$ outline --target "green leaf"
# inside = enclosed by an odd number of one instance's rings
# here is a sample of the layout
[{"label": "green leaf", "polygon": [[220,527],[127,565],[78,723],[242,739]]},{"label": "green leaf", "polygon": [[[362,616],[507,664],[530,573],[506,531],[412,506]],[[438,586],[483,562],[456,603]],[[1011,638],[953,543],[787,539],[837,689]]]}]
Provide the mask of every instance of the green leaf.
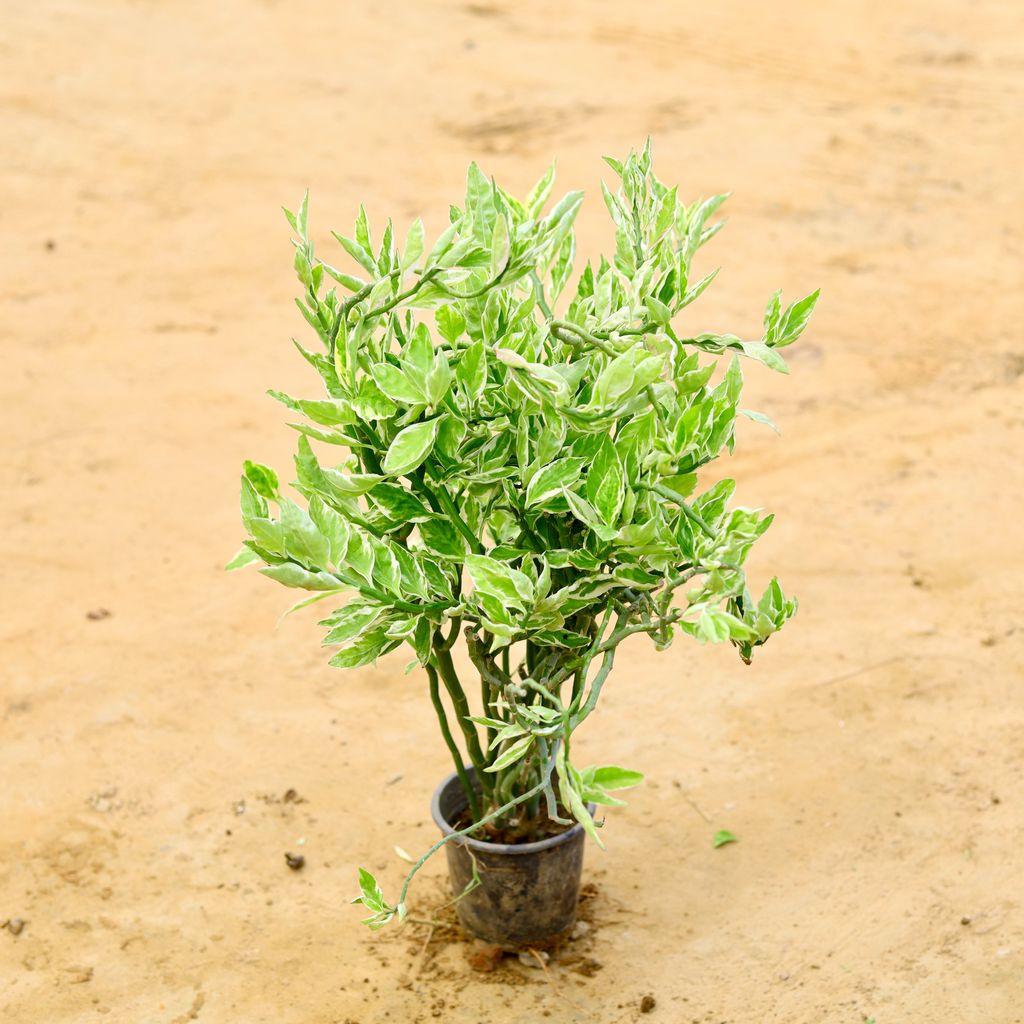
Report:
[{"label": "green leaf", "polygon": [[726,830],[720,830],[714,835],[712,843],[714,848],[716,849],[728,844],[738,842],[738,838],[733,834]]},{"label": "green leaf", "polygon": [[645,304],[653,320],[657,323],[663,325],[668,325],[672,316],[671,310],[662,302],[654,296],[647,296],[645,299]]},{"label": "green leaf", "polygon": [[367,583],[371,582],[373,573],[374,557],[373,549],[366,534],[356,529],[351,529],[345,557],[345,568],[355,573]]},{"label": "green leaf", "polygon": [[243,464],[244,475],[257,493],[264,498],[275,500],[279,497],[279,483],[277,475],[273,470],[264,465],[247,460]]},{"label": "green leaf", "polygon": [[635,366],[635,358],[632,349],[614,358],[601,373],[593,388],[593,404],[605,406],[611,405],[628,392],[633,382]]},{"label": "green leaf", "polygon": [[435,519],[420,523],[418,529],[422,540],[427,550],[445,559],[452,559],[461,560],[465,554],[466,547],[464,538],[448,520]]},{"label": "green leaf", "polygon": [[820,294],[820,288],[809,295],[790,305],[782,315],[779,326],[779,337],[774,347],[785,347],[795,342],[803,331],[814,309]]},{"label": "green leaf", "polygon": [[330,659],[329,666],[343,668],[355,668],[368,664],[397,647],[402,641],[388,637],[382,629],[362,633],[350,646],[341,650]]},{"label": "green leaf", "polygon": [[280,522],[260,517],[255,517],[246,520],[245,525],[251,536],[261,549],[271,553],[284,556],[286,548],[283,529]]},{"label": "green leaf", "polygon": [[557,459],[540,469],[531,479],[526,489],[525,500],[527,508],[541,504],[554,496],[559,495],[563,489],[572,487],[579,478],[584,463],[582,459],[570,457]]},{"label": "green leaf", "polygon": [[317,591],[331,591],[340,589],[340,581],[335,577],[327,573],[310,571],[292,562],[285,562],[280,564],[268,566],[258,570],[264,575],[288,587]]},{"label": "green leaf", "polygon": [[373,247],[365,209],[361,203],[355,226],[355,232],[356,240],[360,246],[368,252],[372,252]]},{"label": "green leaf", "polygon": [[298,400],[294,405],[300,410],[312,421],[325,426],[345,425],[354,422],[355,418],[349,403],[336,399],[325,399],[323,400]]},{"label": "green leaf", "polygon": [[579,779],[581,799],[585,802],[590,802],[610,806],[624,806],[624,801],[608,796],[608,792],[637,786],[643,779],[643,775],[638,772],[622,769],[615,766],[589,767],[582,772]]},{"label": "green leaf", "polygon": [[384,482],[375,486],[369,493],[369,497],[389,519],[402,524],[421,522],[433,517],[433,513],[409,490],[396,483]]},{"label": "green leaf", "polygon": [[557,370],[543,364],[528,361],[519,353],[507,348],[496,347],[493,354],[504,364],[516,370],[524,372],[530,378],[554,393],[554,397],[560,401],[565,401],[568,397],[568,388],[566,380]]},{"label": "green leaf", "polygon": [[703,293],[716,277],[719,272],[719,268],[717,268],[708,274],[692,287],[687,290],[680,301],[679,309],[693,303]]},{"label": "green leaf", "polygon": [[527,735],[506,747],[493,763],[484,769],[488,773],[498,772],[521,760],[526,754],[534,743],[533,735]]},{"label": "green leaf", "polygon": [[425,393],[427,377],[434,364],[434,350],[427,325],[422,323],[417,326],[402,353],[401,362],[403,372]]},{"label": "green leaf", "polygon": [[374,381],[383,393],[394,402],[404,405],[411,405],[426,404],[427,398],[422,388],[411,380],[402,370],[390,363],[380,363],[371,366],[370,371]]},{"label": "green leaf", "polygon": [[745,355],[758,361],[778,372],[783,373],[789,372],[785,361],[775,348],[769,348],[763,341],[742,342],[742,350]]},{"label": "green leaf", "polygon": [[309,514],[318,531],[327,543],[329,562],[339,569],[343,569],[345,565],[350,534],[350,529],[346,520],[334,509],[326,504],[319,495],[313,495],[309,502]]},{"label": "green leaf", "polygon": [[451,374],[448,360],[444,352],[439,350],[435,353],[434,363],[426,378],[426,394],[429,405],[433,407],[439,406],[449,390],[451,379]]},{"label": "green leaf", "polygon": [[261,561],[260,556],[244,545],[225,566],[225,570],[230,571],[236,570],[257,562]]},{"label": "green leaf", "polygon": [[485,555],[468,555],[465,560],[465,567],[476,590],[492,597],[503,603],[523,610],[532,603],[534,596],[533,584],[525,574]]},{"label": "green leaf", "polygon": [[348,474],[329,469],[322,469],[322,476],[332,490],[341,495],[352,497],[357,497],[373,489],[384,478],[376,474]]},{"label": "green leaf", "polygon": [[603,540],[610,540],[617,534],[614,529],[606,525],[592,505],[573,491],[565,490],[563,494],[573,515],[592,530]]},{"label": "green leaf", "polygon": [[246,476],[241,476],[241,487],[240,504],[243,521],[247,521],[252,518],[259,517],[265,518],[269,512],[266,500],[259,494]]},{"label": "green leaf", "polygon": [[309,569],[321,569],[329,563],[330,556],[328,543],[317,527],[306,510],[287,499],[281,499],[281,526],[283,531],[287,553]]},{"label": "green leaf", "polygon": [[394,554],[391,544],[386,541],[370,537],[369,542],[373,552],[374,559],[372,580],[377,588],[399,597],[403,596],[401,584],[402,580],[402,573],[401,566]]},{"label": "green leaf", "polygon": [[619,790],[634,787],[643,782],[645,776],[637,771],[625,769],[615,766],[602,766],[589,769],[583,772],[583,779],[606,790]]},{"label": "green leaf", "polygon": [[424,249],[424,226],[421,218],[417,218],[410,227],[401,259],[401,266],[403,270],[408,270],[413,266],[422,254]]},{"label": "green leaf", "polygon": [[757,411],[738,409],[739,414],[753,421],[770,427],[776,434],[780,433],[779,429],[773,420],[765,414]]},{"label": "green leaf", "polygon": [[466,329],[466,321],[455,305],[445,305],[437,309],[434,314],[440,335],[453,346]]},{"label": "green leaf", "polygon": [[455,371],[457,381],[461,384],[471,402],[478,400],[484,391],[487,373],[486,350],[482,341],[478,340],[464,350]]},{"label": "green leaf", "polygon": [[388,476],[401,476],[409,473],[420,466],[430,453],[435,441],[439,424],[439,417],[429,420],[416,423],[406,427],[398,433],[390,445],[382,463],[382,469]]},{"label": "green leaf", "polygon": [[301,283],[307,288],[312,288],[312,270],[308,258],[304,249],[300,247],[296,249],[293,262],[296,273]]},{"label": "green leaf", "polygon": [[510,249],[510,242],[508,224],[504,216],[499,215],[495,218],[495,222],[490,246],[491,252],[490,274],[492,278],[496,277],[505,267],[509,257]]},{"label": "green leaf", "polygon": [[526,199],[527,212],[531,218],[537,219],[551,192],[555,177],[555,164],[552,163],[541,178],[529,193]]},{"label": "green leaf", "polygon": [[357,598],[353,600],[342,609],[331,616],[321,624],[330,625],[330,629],[322,641],[325,646],[349,642],[359,636],[371,625],[379,619],[383,611],[382,607],[366,604]]},{"label": "green leaf", "polygon": [[586,494],[588,500],[601,516],[602,520],[609,526],[616,525],[625,495],[623,470],[614,445],[609,437],[606,435],[601,437],[601,442],[592,465],[587,473]]},{"label": "green leaf", "polygon": [[361,245],[358,241],[341,235],[336,232],[332,232],[333,236],[351,257],[365,270],[373,277],[377,276],[378,270],[376,263],[369,249]]},{"label": "green leaf", "polygon": [[597,833],[595,824],[589,811],[576,788],[571,767],[567,764],[563,747],[559,752],[556,762],[556,770],[559,780],[559,794],[563,803],[573,816],[583,827],[586,833],[603,849],[604,845]]},{"label": "green leaf", "polygon": [[392,906],[388,904],[380,887],[373,875],[361,867],[359,871],[360,889],[360,895],[351,901],[354,904],[361,904],[371,911],[371,916],[366,918],[362,922],[372,929],[379,929],[385,925],[397,915],[401,920],[405,915],[404,905]]}]

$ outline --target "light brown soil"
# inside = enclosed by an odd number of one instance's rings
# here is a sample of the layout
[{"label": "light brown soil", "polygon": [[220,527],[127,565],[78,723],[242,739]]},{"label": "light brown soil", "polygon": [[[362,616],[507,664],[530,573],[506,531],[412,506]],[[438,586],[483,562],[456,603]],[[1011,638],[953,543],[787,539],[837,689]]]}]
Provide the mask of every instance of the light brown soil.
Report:
[{"label": "light brown soil", "polygon": [[[0,682],[0,916],[26,922],[0,933],[0,1018],[12,1024],[80,1022],[339,1024],[398,1022],[634,1021],[647,994],[650,1021],[748,1024],[1024,1021],[1024,749],[1021,501],[1024,485],[1020,6],[1012,0],[729,3],[244,3],[64,2],[7,5],[2,49],[3,211],[0,419],[3,550]],[[373,222],[424,214],[435,232],[471,158],[519,192],[557,155],[563,187],[588,187],[579,243],[590,254],[610,238],[597,187],[601,152],[621,153],[652,132],[660,175],[695,195],[731,188],[730,225],[704,258],[725,271],[692,314],[701,327],[757,333],[764,300],[779,283],[791,299],[820,284],[824,299],[786,379],[752,371],[749,403],[782,423],[781,439],[750,423],[733,463],[743,500],[779,514],[753,565],[762,580],[774,568],[804,602],[798,620],[746,670],[732,652],[680,644],[663,656],[631,643],[583,744],[591,758],[643,769],[651,781],[608,820],[606,853],[588,851],[591,932],[545,972],[510,959],[488,974],[473,972],[447,929],[367,932],[348,905],[358,864],[378,872],[392,894],[405,866],[391,848],[420,852],[433,837],[427,800],[448,765],[419,674],[403,675],[403,653],[350,675],[326,667],[313,614],[274,624],[289,595],[263,578],[220,571],[240,540],[235,483],[243,456],[287,467],[294,439],[265,387],[309,394],[313,381],[287,339],[305,330],[293,308],[287,228],[277,208],[313,189],[312,223],[324,249],[365,199]],[[415,891],[414,915],[443,900],[440,859]],[[301,872],[286,867],[285,851],[306,856]],[[711,849],[721,827],[741,841]]]}]

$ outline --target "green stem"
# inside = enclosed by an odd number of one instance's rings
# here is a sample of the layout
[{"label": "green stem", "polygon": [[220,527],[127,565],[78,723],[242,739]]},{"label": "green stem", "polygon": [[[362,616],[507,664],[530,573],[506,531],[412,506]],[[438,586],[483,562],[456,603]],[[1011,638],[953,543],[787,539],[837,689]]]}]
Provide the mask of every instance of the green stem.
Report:
[{"label": "green stem", "polygon": [[664,485],[659,483],[648,489],[660,496],[668,499],[677,504],[684,515],[707,535],[712,538],[716,536],[715,532],[703,518],[687,504],[683,497]]},{"label": "green stem", "polygon": [[477,776],[485,796],[489,799],[492,786],[484,772],[487,762],[480,745],[476,729],[470,718],[471,711],[464,691],[459,679],[449,651],[439,648],[435,643],[433,659],[452,701],[458,722],[465,738],[470,759],[477,771]]},{"label": "green stem", "polygon": [[549,320],[554,318],[554,314],[546,300],[544,286],[536,272],[532,270],[530,275],[533,283],[538,304],[544,314]]},{"label": "green stem", "polygon": [[442,486],[435,494],[442,509],[456,528],[467,541],[472,551],[477,554],[484,554],[484,548],[480,541],[459,513],[445,487]]},{"label": "green stem", "polygon": [[500,284],[510,266],[507,261],[497,275],[489,280],[477,289],[467,293],[461,293],[453,290],[443,282],[437,282],[437,287],[453,298],[462,300],[480,297],[488,291]]},{"label": "green stem", "polygon": [[[553,329],[559,339],[575,346],[579,342],[574,342],[571,338],[567,337],[565,332],[571,332],[609,356],[614,357],[619,355],[599,337],[579,326],[566,321],[554,320],[548,325]],[[651,384],[647,384],[644,389],[650,403],[660,419],[664,419],[663,412]]]},{"label": "green stem", "polygon": [[451,754],[458,778],[466,795],[472,819],[476,821],[481,814],[475,788],[472,784],[464,767],[463,758],[453,737],[449,726],[446,713],[440,697],[438,672],[429,662],[425,667],[428,675],[431,700],[434,706],[444,740]]},{"label": "green stem", "polygon": [[368,319],[389,312],[405,300],[414,296],[424,284],[428,283],[441,269],[435,267],[423,273],[417,282],[404,292],[400,293],[384,304],[366,313],[363,319]]},{"label": "green stem", "polygon": [[[483,710],[483,715],[487,717],[493,717],[493,712],[491,706],[494,696],[493,688],[490,682],[484,674],[480,672],[481,698]],[[488,726],[485,730],[487,749],[486,757],[490,760],[497,730],[496,728]]]}]

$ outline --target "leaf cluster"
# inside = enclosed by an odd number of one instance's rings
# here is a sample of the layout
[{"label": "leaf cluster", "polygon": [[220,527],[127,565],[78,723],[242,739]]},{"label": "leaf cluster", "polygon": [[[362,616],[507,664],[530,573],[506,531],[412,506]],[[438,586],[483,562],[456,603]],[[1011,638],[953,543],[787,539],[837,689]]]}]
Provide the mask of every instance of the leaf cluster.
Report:
[{"label": "leaf cluster", "polygon": [[[293,413],[298,440],[293,487],[302,504],[286,496],[273,469],[246,462],[240,503],[248,538],[230,567],[254,563],[277,582],[338,604],[322,621],[335,667],[363,666],[404,643],[427,672],[439,724],[459,770],[464,760],[453,735],[459,733],[478,781],[460,772],[475,821],[569,814],[596,835],[587,802],[609,803],[631,775],[612,768],[577,770],[570,761],[571,734],[593,710],[619,644],[632,633],[647,633],[661,650],[681,632],[704,642],[732,642],[746,662],[797,610],[775,579],[758,599],[748,591],[743,563],[773,517],[731,502],[736,484],[728,478],[702,489],[701,470],[735,445],[738,416],[771,423],[762,414],[740,408],[744,358],[786,373],[782,351],[801,336],[819,293],[783,306],[778,291],[767,301],[761,338],[682,328],[682,313],[713,283],[717,270],[696,278],[691,269],[697,253],[723,226],[713,219],[727,195],[686,202],[654,175],[649,145],[621,161],[607,159],[618,181],[601,191],[614,228],[614,254],[576,270],[575,220],[584,196],[575,190],[552,202],[554,166],[519,200],[471,165],[463,205],[450,207],[448,227],[428,246],[421,220],[400,239],[390,220],[375,241],[362,208],[351,236],[334,235],[350,264],[342,269],[316,256],[308,230],[308,197],[287,218],[294,232],[294,265],[302,290],[297,306],[319,341],[318,349],[294,345],[320,378],[321,393],[310,398],[270,392]],[[461,633],[481,681],[482,714],[473,714],[450,655]],[[360,900],[379,916],[390,913],[370,878]],[[455,731],[442,704],[442,686],[454,711]]]}]

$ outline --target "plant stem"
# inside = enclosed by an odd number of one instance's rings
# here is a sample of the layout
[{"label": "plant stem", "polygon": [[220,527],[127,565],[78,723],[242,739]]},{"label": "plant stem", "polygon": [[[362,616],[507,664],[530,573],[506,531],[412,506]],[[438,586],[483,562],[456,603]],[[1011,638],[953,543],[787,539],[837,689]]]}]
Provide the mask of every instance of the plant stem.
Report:
[{"label": "plant stem", "polygon": [[659,483],[650,488],[653,492],[674,502],[685,516],[702,530],[708,536],[713,538],[717,535],[707,522],[695,511],[688,505],[683,497],[664,485]]},{"label": "plant stem", "polygon": [[475,788],[472,784],[464,767],[463,758],[453,737],[447,720],[447,716],[439,692],[439,682],[437,670],[429,662],[425,667],[428,675],[431,699],[437,715],[443,738],[451,753],[457,775],[467,798],[469,810],[474,821],[479,818],[480,810]]},{"label": "plant stem", "polygon": [[363,319],[368,319],[388,312],[407,299],[415,295],[423,285],[429,282],[442,269],[434,267],[424,272],[417,282],[405,291],[395,296],[386,303],[366,313]]},{"label": "plant stem", "polygon": [[534,286],[538,304],[544,314],[549,320],[554,318],[554,314],[546,300],[544,286],[536,272],[532,271],[530,275]]},{"label": "plant stem", "polygon": [[464,735],[470,759],[477,771],[477,776],[486,797],[490,797],[492,785],[484,773],[487,761],[480,746],[479,739],[475,726],[470,720],[470,708],[449,651],[438,646],[435,641],[433,659],[452,701],[459,725]]},{"label": "plant stem", "polygon": [[445,487],[441,487],[436,493],[436,498],[442,509],[456,528],[468,542],[472,551],[477,554],[484,554],[484,548],[480,541],[459,513]]}]

